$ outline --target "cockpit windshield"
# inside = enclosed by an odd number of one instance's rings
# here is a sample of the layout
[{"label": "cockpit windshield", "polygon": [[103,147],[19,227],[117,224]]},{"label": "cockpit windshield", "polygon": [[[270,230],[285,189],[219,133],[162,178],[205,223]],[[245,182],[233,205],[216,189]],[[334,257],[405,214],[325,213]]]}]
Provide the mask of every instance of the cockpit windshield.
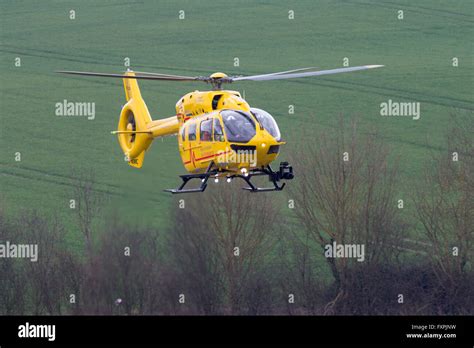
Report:
[{"label": "cockpit windshield", "polygon": [[256,134],[256,129],[254,121],[250,115],[244,112],[240,111],[228,110],[221,111],[222,120],[223,120],[228,142],[236,142],[245,143],[251,140]]},{"label": "cockpit windshield", "polygon": [[256,118],[263,127],[266,130],[278,141],[280,141],[281,137],[281,135],[277,124],[273,117],[267,112],[261,109],[255,108],[251,108],[251,112]]}]

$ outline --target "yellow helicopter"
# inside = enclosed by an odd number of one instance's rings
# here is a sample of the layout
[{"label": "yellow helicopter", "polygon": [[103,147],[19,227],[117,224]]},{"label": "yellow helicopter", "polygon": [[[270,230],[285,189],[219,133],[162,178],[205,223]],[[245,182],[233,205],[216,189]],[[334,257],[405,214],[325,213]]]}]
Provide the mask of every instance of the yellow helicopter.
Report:
[{"label": "yellow helicopter", "polygon": [[[228,76],[220,71],[208,76],[195,77],[143,72],[135,72],[130,69],[123,74],[117,74],[71,71],[57,71],[64,74],[122,78],[127,102],[121,110],[117,131],[111,132],[118,135],[118,141],[131,167],[142,168],[145,153],[155,138],[171,135],[177,135],[180,155],[185,168],[190,174],[181,175],[182,183],[178,188],[165,190],[172,193],[202,192],[206,189],[208,179],[213,178],[217,183],[221,177],[229,182],[235,178],[242,178],[249,186],[243,188],[252,192],[281,191],[286,184],[279,181],[294,179],[293,168],[286,162],[280,162],[279,170],[274,171],[270,165],[278,156],[281,145],[286,144],[281,139],[280,131],[274,118],[267,112],[261,109],[251,107],[237,91],[223,90],[221,85],[243,81],[265,81],[326,75],[377,68],[384,65],[367,65],[363,66],[314,71],[311,67],[267,74],[247,76]],[[141,95],[137,79],[173,81],[202,81],[212,85],[212,91],[194,91],[183,96],[176,104],[176,115],[163,119],[153,120]],[[261,188],[252,184],[251,177],[264,175],[268,177],[273,186]],[[185,189],[186,184],[193,179],[201,179],[199,188]]]}]

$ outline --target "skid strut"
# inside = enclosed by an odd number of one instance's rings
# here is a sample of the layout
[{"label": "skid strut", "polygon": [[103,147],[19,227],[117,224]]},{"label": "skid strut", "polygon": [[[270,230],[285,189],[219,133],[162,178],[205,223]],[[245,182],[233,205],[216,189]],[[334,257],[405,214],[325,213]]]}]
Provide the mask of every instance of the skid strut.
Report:
[{"label": "skid strut", "polygon": [[[257,169],[253,169],[247,173],[243,174],[237,174],[231,173],[225,177],[232,179],[235,178],[240,178],[246,182],[248,186],[242,189],[252,192],[257,192],[280,191],[285,187],[285,183],[279,184],[280,180],[290,180],[294,178],[293,169],[287,162],[282,162],[280,165],[279,171],[273,171],[270,165]],[[174,194],[182,193],[203,192],[207,186],[207,182],[210,177],[225,173],[225,171],[220,171],[216,168],[213,169],[214,165],[212,160],[204,173],[179,175],[183,182],[178,188],[163,190]],[[269,187],[258,187],[253,184],[251,180],[253,176],[268,176],[269,180],[274,186]],[[186,184],[193,179],[201,179],[201,183],[198,188],[190,189],[185,189]]]},{"label": "skid strut", "polygon": [[[206,189],[208,180],[210,176],[218,173],[217,169],[212,170],[214,163],[212,160],[207,167],[206,172],[197,174],[191,174],[179,175],[183,182],[177,189],[167,189],[163,191],[174,193],[172,194],[183,193],[202,192]],[[184,189],[185,185],[192,179],[201,179],[201,183],[199,187],[192,189]]]}]

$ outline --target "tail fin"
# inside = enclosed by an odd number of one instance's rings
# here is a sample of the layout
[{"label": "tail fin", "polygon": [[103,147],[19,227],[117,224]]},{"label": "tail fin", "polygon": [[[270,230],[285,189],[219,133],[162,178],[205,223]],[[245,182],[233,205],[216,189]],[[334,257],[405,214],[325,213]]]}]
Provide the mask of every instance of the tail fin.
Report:
[{"label": "tail fin", "polygon": [[[147,107],[141,95],[137,80],[136,79],[124,78],[123,81],[127,102],[122,109],[118,126],[118,131],[113,133],[118,134],[118,140],[121,147],[129,164],[134,167],[141,168],[143,161],[145,152],[151,144],[153,139],[151,131],[148,131],[147,126],[152,120]],[[132,71],[127,71],[124,75],[131,76],[136,76]]]}]

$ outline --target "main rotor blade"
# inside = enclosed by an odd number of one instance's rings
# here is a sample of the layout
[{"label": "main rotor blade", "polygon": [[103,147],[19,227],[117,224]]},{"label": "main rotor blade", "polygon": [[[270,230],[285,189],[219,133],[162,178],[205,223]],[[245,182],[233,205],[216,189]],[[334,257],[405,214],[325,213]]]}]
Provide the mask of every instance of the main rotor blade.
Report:
[{"label": "main rotor blade", "polygon": [[197,77],[186,76],[169,74],[155,73],[147,72],[135,71],[134,70],[135,74],[144,75],[157,76],[168,77],[183,78],[190,79],[194,79]]},{"label": "main rotor blade", "polygon": [[243,81],[247,80],[256,81],[262,81],[273,80],[286,79],[326,75],[342,73],[383,67],[383,65],[367,65],[363,66],[333,69],[328,70],[305,72],[294,73],[282,74],[270,74],[264,75],[246,76],[234,78],[233,77],[232,81]]},{"label": "main rotor blade", "polygon": [[242,80],[252,78],[259,78],[269,76],[279,75],[291,73],[301,71],[308,70],[312,70],[317,68],[315,67],[309,67],[305,68],[302,68],[285,71],[272,73],[258,75],[244,76],[240,76],[230,77],[233,81]]},{"label": "main rotor blade", "polygon": [[174,76],[172,75],[161,75],[157,76],[151,75],[142,75],[135,73],[135,76],[118,74],[100,73],[90,72],[68,71],[55,71],[58,73],[74,75],[90,76],[105,77],[118,78],[141,79],[156,80],[179,81],[194,81],[199,79],[196,77]]}]

